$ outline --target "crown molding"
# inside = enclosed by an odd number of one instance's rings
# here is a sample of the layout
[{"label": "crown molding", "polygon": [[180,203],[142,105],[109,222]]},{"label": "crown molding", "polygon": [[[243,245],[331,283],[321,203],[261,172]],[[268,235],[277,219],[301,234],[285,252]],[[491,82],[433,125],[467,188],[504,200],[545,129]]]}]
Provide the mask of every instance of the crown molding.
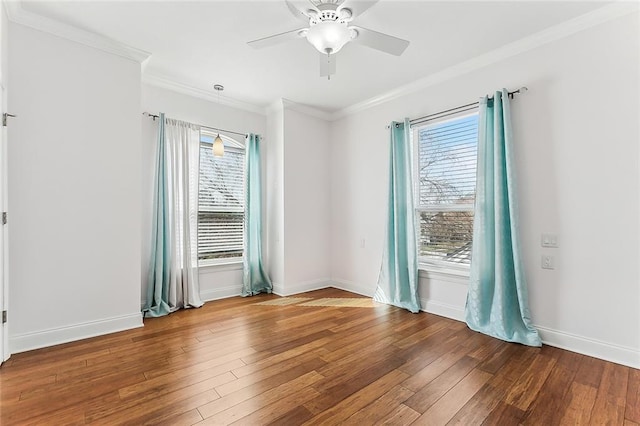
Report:
[{"label": "crown molding", "polygon": [[84,30],[38,14],[25,10],[19,0],[12,0],[10,1],[3,1],[9,21],[26,26],[56,36],[107,52],[139,63],[143,63],[148,60],[151,55],[150,53],[127,45],[89,31]]},{"label": "crown molding", "polygon": [[265,109],[267,115],[281,111],[283,111],[284,107],[284,100],[281,98],[277,98],[277,99],[269,104]]},{"label": "crown molding", "polygon": [[142,76],[142,83],[169,90],[186,95],[203,99],[208,101],[262,115],[267,115],[266,108],[242,101],[233,99],[225,96],[219,98],[217,94],[212,92],[181,83],[160,75],[144,72]]},{"label": "crown molding", "polygon": [[282,104],[284,108],[298,112],[306,115],[321,119],[327,121],[332,121],[332,114],[310,106],[302,104],[283,98],[282,99]]},{"label": "crown molding", "polygon": [[609,21],[639,11],[640,7],[636,2],[618,1],[559,24],[484,54],[445,69],[390,91],[344,108],[331,114],[329,120],[334,121],[415,92],[444,82],[476,70],[569,36],[581,31],[594,27]]}]

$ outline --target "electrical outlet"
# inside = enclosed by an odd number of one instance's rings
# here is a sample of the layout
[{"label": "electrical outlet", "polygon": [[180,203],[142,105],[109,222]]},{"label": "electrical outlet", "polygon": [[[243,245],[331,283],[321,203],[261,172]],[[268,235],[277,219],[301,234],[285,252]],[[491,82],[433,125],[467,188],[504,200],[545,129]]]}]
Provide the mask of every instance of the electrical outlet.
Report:
[{"label": "electrical outlet", "polygon": [[542,233],[541,236],[541,245],[542,247],[551,248],[556,248],[558,247],[558,243],[557,234],[546,233]]},{"label": "electrical outlet", "polygon": [[553,256],[549,255],[542,255],[541,260],[541,267],[544,269],[548,269],[552,270],[555,269],[555,265]]}]

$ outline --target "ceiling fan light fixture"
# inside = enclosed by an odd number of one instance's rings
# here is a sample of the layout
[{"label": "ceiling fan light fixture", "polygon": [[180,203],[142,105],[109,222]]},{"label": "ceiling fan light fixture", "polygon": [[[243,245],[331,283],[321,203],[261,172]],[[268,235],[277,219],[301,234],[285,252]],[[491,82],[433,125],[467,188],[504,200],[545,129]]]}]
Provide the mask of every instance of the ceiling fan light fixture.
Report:
[{"label": "ceiling fan light fixture", "polygon": [[352,39],[352,35],[346,23],[333,21],[322,21],[310,27],[306,35],[307,40],[321,53],[328,53],[335,54],[348,42]]}]

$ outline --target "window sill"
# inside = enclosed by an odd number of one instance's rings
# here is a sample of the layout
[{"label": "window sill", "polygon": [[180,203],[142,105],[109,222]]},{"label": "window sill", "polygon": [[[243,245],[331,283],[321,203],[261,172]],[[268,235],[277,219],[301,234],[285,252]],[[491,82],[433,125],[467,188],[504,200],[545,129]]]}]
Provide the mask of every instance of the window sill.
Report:
[{"label": "window sill", "polygon": [[201,271],[206,272],[215,272],[227,270],[243,270],[243,258],[233,258],[235,259],[221,260],[211,260],[200,262],[198,266]]},{"label": "window sill", "polygon": [[447,265],[428,262],[420,261],[418,266],[419,272],[423,272],[429,275],[437,275],[453,277],[464,278],[468,279],[470,276],[470,268],[466,267],[458,267]]}]

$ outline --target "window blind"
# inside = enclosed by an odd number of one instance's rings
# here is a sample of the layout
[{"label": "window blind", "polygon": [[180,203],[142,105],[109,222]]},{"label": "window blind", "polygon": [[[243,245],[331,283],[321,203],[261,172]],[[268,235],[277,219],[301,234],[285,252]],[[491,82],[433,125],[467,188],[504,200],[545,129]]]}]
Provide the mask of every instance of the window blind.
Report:
[{"label": "window blind", "polygon": [[224,157],[214,157],[211,148],[211,144],[201,143],[200,148],[199,203],[198,224],[198,242],[199,260],[236,257],[241,257],[243,252],[244,200],[244,154],[242,150],[225,147]]},{"label": "window blind", "polygon": [[460,264],[469,264],[473,231],[473,211],[475,198],[478,115],[473,115],[426,125],[417,129],[418,145],[418,180],[417,191],[419,222],[419,256]]}]

